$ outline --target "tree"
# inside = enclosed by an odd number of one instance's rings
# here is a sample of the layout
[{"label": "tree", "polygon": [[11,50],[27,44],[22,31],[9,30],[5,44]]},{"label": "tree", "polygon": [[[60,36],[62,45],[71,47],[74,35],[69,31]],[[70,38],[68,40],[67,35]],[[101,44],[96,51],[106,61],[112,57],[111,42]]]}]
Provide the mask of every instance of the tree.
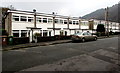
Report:
[{"label": "tree", "polygon": [[0,36],[8,36],[8,34],[5,29],[0,29]]},{"label": "tree", "polygon": [[97,36],[105,35],[105,28],[103,24],[98,24],[97,27],[96,32],[97,30]]},{"label": "tree", "polygon": [[105,28],[103,24],[98,24],[97,26],[97,30],[95,31],[100,32],[105,32]]},{"label": "tree", "polygon": [[8,14],[7,11],[10,9],[8,8],[1,8],[2,10],[2,28],[0,29],[5,29],[5,20]]}]

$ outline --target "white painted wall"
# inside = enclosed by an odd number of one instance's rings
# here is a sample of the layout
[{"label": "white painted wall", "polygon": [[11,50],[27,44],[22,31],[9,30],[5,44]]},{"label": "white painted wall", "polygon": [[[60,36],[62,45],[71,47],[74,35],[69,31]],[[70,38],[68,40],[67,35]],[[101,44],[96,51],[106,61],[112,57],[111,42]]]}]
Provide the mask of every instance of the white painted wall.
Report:
[{"label": "white painted wall", "polygon": [[[27,22],[29,21],[24,22],[20,21],[12,21],[12,30],[30,30],[25,27],[34,27],[34,21],[32,22]],[[37,29],[38,28],[43,28],[40,30],[46,30],[51,31],[52,35],[51,33],[51,36],[54,36],[54,31],[51,29],[47,29],[49,28],[53,28],[53,23],[46,23],[40,22],[36,22]],[[66,28],[68,28],[68,25],[66,24],[55,23],[55,28],[61,28],[61,30],[55,30],[55,35],[60,35],[60,31],[62,30],[67,31],[67,34],[70,35],[75,33],[75,30],[70,30],[72,31],[63,29]],[[80,28],[83,29],[89,29],[88,21],[87,20],[83,20],[82,22],[81,20]],[[112,25],[109,26],[109,28],[115,29],[119,29],[119,23],[112,22]],[[78,25],[74,24],[69,24],[69,29],[79,29],[79,23]],[[34,15],[30,15],[20,14],[12,13],[12,15],[23,16],[30,17],[34,17]],[[98,20],[94,20],[94,29],[98,28],[97,27],[97,24],[100,24],[100,21]],[[48,17],[38,16],[36,17],[45,18],[51,18],[52,20],[52,17]],[[105,24],[105,21],[101,21],[101,24]],[[65,20],[67,19],[58,18],[57,19]],[[40,32],[38,30],[36,31],[33,32],[35,33],[36,32]],[[85,21],[85,26],[84,24]],[[117,30],[113,30],[115,31]],[[32,36],[31,34],[30,36]]]}]

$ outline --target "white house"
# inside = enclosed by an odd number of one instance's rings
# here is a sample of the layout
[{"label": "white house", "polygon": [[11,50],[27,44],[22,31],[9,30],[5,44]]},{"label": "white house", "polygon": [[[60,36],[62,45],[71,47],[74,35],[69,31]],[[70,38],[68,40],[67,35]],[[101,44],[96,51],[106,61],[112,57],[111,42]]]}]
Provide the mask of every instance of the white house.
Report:
[{"label": "white house", "polygon": [[[25,11],[15,10],[9,10],[8,13],[9,13],[6,19],[5,28],[8,33],[10,36],[21,37],[30,37],[30,41],[34,40],[33,39],[33,35],[36,33],[39,33],[41,37],[42,36],[47,36],[62,35],[60,34],[64,35],[69,36],[75,33],[85,30],[83,31],[88,30],[92,32],[91,28],[90,30],[90,25],[89,20],[81,19],[77,17],[74,17],[64,16],[52,14],[38,13],[34,10],[34,12]],[[119,23],[111,22],[110,25],[111,30],[114,29],[119,29]],[[93,24],[92,29],[96,29],[97,25],[100,23],[106,24],[105,23],[105,21],[95,20],[93,21],[95,23]]]}]

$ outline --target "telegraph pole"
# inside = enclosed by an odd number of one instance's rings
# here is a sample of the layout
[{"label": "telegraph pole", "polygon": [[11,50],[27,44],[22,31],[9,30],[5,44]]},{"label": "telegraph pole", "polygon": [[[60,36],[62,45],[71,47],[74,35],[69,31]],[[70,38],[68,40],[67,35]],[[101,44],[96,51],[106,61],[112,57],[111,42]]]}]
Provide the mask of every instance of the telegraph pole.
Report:
[{"label": "telegraph pole", "polygon": [[105,19],[107,27],[107,35],[109,38],[109,26],[108,15],[108,8],[109,7],[105,8]]}]

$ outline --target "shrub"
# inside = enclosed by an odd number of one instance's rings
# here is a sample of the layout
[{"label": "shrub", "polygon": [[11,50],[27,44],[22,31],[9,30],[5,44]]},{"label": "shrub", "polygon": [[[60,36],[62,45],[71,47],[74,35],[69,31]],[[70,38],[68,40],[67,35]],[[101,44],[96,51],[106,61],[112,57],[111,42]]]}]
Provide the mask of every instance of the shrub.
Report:
[{"label": "shrub", "polygon": [[97,27],[96,31],[99,32],[105,32],[105,28],[103,24],[98,24]]}]

